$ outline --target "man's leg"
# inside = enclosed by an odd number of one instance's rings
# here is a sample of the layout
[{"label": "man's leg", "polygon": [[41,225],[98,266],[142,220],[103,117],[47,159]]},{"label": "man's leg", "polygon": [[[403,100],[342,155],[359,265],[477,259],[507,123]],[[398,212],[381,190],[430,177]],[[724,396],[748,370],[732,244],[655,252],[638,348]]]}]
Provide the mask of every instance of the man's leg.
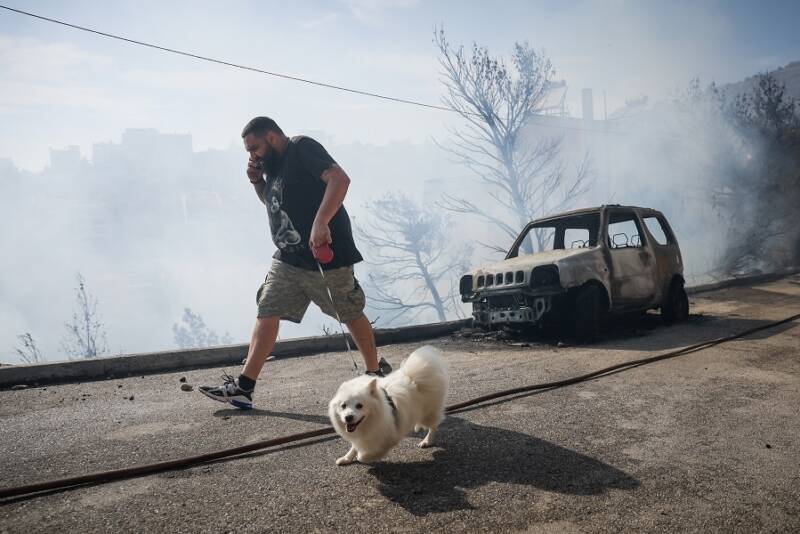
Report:
[{"label": "man's leg", "polygon": [[381,358],[379,362],[372,326],[368,319],[363,312],[366,301],[364,293],[354,276],[352,266],[348,266],[326,271],[324,278],[317,273],[306,280],[305,290],[313,302],[317,304],[324,313],[331,317],[344,323],[350,332],[356,345],[361,353],[368,372],[375,373],[383,372],[387,373],[391,372],[391,366]]},{"label": "man's leg", "polygon": [[271,316],[267,317],[258,317],[254,327],[245,364],[241,374],[254,381],[257,379],[267,358],[273,349],[277,338],[280,318],[276,316]]},{"label": "man's leg", "polygon": [[248,351],[248,355],[243,370],[238,379],[226,374],[224,376],[225,380],[222,386],[199,386],[198,390],[205,395],[217,401],[228,403],[242,409],[249,409],[253,407],[253,394],[258,376],[267,358],[274,346],[277,336],[279,321],[279,316],[258,317],[255,325]]},{"label": "man's leg", "polygon": [[367,317],[362,313],[360,316],[346,324],[358,348],[361,353],[368,371],[375,372],[379,369],[376,346],[372,326]]},{"label": "man's leg", "polygon": [[226,402],[243,409],[251,408],[256,381],[267,358],[274,347],[278,332],[279,321],[281,317],[300,322],[310,301],[309,297],[298,288],[298,280],[303,274],[302,270],[274,260],[266,279],[257,292],[256,299],[258,306],[257,320],[252,335],[245,364],[238,379],[226,374],[222,386],[199,386],[198,390],[205,395],[220,402]]}]

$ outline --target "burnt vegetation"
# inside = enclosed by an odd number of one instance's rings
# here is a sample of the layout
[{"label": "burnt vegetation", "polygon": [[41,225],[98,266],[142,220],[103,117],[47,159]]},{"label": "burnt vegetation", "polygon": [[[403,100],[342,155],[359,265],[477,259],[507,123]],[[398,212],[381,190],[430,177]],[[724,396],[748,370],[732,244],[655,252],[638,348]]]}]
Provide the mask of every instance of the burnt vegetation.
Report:
[{"label": "burnt vegetation", "polygon": [[719,162],[708,193],[712,206],[726,222],[727,238],[716,266],[717,276],[727,276],[779,269],[800,264],[800,227],[797,223],[800,201],[800,102],[786,93],[785,87],[772,74],[760,74],[749,92],[729,97],[713,83],[703,89],[696,79],[678,102],[684,111],[698,118],[716,118],[726,131],[719,130],[718,135],[727,137],[718,146],[722,147],[715,157]]}]

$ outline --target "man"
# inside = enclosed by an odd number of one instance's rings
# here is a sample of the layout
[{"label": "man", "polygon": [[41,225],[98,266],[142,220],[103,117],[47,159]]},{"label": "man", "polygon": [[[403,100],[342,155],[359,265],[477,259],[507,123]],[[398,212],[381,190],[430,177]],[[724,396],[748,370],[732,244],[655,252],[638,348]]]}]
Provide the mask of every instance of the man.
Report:
[{"label": "man", "polygon": [[[345,323],[363,357],[368,374],[382,376],[371,324],[363,312],[366,297],[353,274],[353,265],[363,260],[354,243],[350,220],[343,203],[350,181],[349,177],[318,142],[308,137],[300,136],[288,138],[274,120],[267,117],[256,117],[247,124],[242,133],[245,149],[250,154],[247,175],[259,198],[267,208],[272,238],[277,248],[269,271],[257,294],[258,312],[245,364],[237,380],[225,374],[223,385],[217,387],[201,386],[198,391],[217,401],[228,402],[241,409],[253,408],[252,397],[257,378],[276,341],[280,319],[300,322],[310,302],[314,302],[324,313]],[[325,275],[324,280],[312,251],[328,244],[334,253],[332,261],[322,265]]]}]

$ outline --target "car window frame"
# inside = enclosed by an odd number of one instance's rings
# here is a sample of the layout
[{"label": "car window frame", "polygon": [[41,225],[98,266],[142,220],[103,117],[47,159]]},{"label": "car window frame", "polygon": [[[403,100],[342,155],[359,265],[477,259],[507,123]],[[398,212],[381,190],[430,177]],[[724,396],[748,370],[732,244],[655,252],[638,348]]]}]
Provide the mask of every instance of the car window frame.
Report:
[{"label": "car window frame", "polygon": [[[675,246],[677,242],[671,228],[662,214],[658,213],[648,213],[641,215],[643,225],[647,230],[648,236],[652,238],[652,242],[653,246],[666,247]],[[651,233],[644,219],[646,218],[655,218],[659,224],[659,225],[667,240],[667,243],[662,245]]]},{"label": "car window frame", "polygon": [[[528,223],[517,236],[506,254],[503,260],[519,257],[519,249],[525,236],[535,227],[550,222],[565,218],[572,217],[577,215],[562,215],[535,220]],[[584,215],[595,215],[598,219],[597,243],[593,246],[584,247],[587,249],[596,248],[601,246],[601,234],[603,233],[604,215],[603,211],[590,211]]]},{"label": "car window frame", "polygon": [[[643,230],[644,223],[638,210],[619,208],[607,210],[602,224],[605,235],[603,241],[604,246],[610,251],[614,251],[632,249],[646,249],[649,242],[649,236]],[[611,218],[620,214],[625,215],[630,215],[637,229],[640,240],[640,245],[636,246],[616,247],[611,246],[612,242],[612,237],[609,231],[609,225],[618,223],[610,223]]]}]

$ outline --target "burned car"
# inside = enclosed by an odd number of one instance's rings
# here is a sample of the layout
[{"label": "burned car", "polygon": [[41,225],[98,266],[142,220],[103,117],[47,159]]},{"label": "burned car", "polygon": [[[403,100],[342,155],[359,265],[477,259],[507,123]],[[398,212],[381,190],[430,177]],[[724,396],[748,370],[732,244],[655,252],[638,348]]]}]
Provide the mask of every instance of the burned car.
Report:
[{"label": "burned car", "polygon": [[507,325],[524,327],[557,324],[569,326],[577,338],[587,340],[598,338],[604,317],[616,313],[660,309],[664,319],[669,322],[682,320],[688,317],[689,303],[684,289],[683,262],[676,238],[663,214],[653,209],[630,206],[605,205],[600,207],[573,211],[536,220],[528,224],[518,236],[503,261],[475,269],[460,279],[462,302],[472,302],[474,323],[484,327]]}]

